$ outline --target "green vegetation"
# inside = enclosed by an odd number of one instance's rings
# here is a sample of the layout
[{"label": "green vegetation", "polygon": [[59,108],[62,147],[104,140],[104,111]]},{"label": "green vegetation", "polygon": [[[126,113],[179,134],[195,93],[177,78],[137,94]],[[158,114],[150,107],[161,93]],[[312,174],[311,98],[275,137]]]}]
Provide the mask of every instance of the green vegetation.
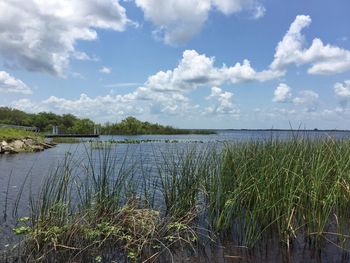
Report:
[{"label": "green vegetation", "polygon": [[81,139],[72,137],[56,137],[52,138],[51,142],[56,143],[61,143],[72,144],[81,143],[82,141]]},{"label": "green vegetation", "polygon": [[[195,210],[181,215],[173,214],[165,216],[155,208],[150,198],[139,194],[137,186],[138,182],[132,181],[135,174],[134,166],[126,166],[126,157],[120,160],[116,157],[116,152],[107,145],[98,152],[87,150],[87,162],[83,169],[79,170],[81,166],[75,164],[70,154],[66,154],[66,159],[46,180],[37,199],[31,199],[31,213],[29,217],[19,218],[17,227],[12,230],[18,235],[25,235],[24,260],[46,262],[95,262],[91,259],[104,260],[107,252],[112,248],[130,261],[136,261],[141,257],[148,258],[151,262],[165,253],[169,254],[172,248],[193,246],[198,239],[194,223],[196,216]],[[119,160],[123,165],[118,166]],[[150,178],[142,177],[146,181]],[[146,190],[146,183],[142,188]]]},{"label": "green vegetation", "polygon": [[122,160],[116,160],[116,153],[106,145],[97,151],[87,150],[87,163],[82,171],[68,158],[47,181],[43,187],[39,198],[31,200],[32,210],[29,222],[21,222],[15,232],[25,235],[26,259],[38,259],[48,262],[53,258],[76,259],[84,256],[103,259],[117,250],[131,260],[155,260],[165,253],[168,259],[178,247],[192,249],[203,241],[219,236],[225,237],[225,233],[234,233],[235,243],[251,248],[264,242],[271,236],[278,236],[282,246],[290,249],[296,241],[304,240],[306,248],[321,248],[328,239],[336,246],[348,251],[350,204],[350,140],[343,140],[294,138],[288,141],[273,140],[262,142],[255,141],[225,145],[223,149],[190,148],[162,154],[162,159],[151,172],[144,163],[130,162],[125,155]]},{"label": "green vegetation", "polygon": [[[273,140],[268,142],[254,142],[232,145],[224,149],[220,175],[210,178],[208,189],[211,219],[216,229],[222,231],[227,231],[236,225],[240,227],[238,234],[244,245],[251,247],[271,232],[277,233],[281,240],[288,248],[299,237],[304,237],[312,243],[319,245],[333,235],[339,237],[337,246],[343,247],[342,239],[346,239],[349,233],[347,220],[349,216],[350,192],[350,140],[342,140],[320,139],[316,140],[295,138],[289,141],[282,142]],[[331,223],[335,225],[331,227]]]},{"label": "green vegetation", "polygon": [[165,126],[158,124],[152,124],[148,122],[142,122],[133,117],[128,117],[119,123],[112,124],[108,123],[101,125],[95,123],[89,119],[81,119],[71,114],[65,114],[61,116],[53,113],[41,112],[37,114],[30,114],[19,110],[6,107],[0,107],[0,124],[5,124],[25,126],[31,126],[38,127],[41,132],[50,133],[52,130],[52,126],[58,126],[61,134],[92,134],[95,126],[101,128],[101,133],[107,135],[126,135],[149,134],[212,134],[216,132],[209,130],[197,130],[179,129],[169,126]]},{"label": "green vegetation", "polygon": [[[137,140],[129,139],[125,139],[123,140],[112,140],[104,141],[94,140],[90,140],[89,142],[93,148],[100,148],[101,145],[110,144],[135,144],[154,143],[177,143],[181,142],[178,140],[172,139],[141,139]],[[193,140],[189,141],[181,141],[182,143],[203,143],[203,141],[198,141]]]},{"label": "green vegetation", "polygon": [[7,107],[0,107],[0,124],[5,124],[25,126],[31,126],[38,127],[41,132],[52,132],[52,126],[58,126],[61,133],[65,133],[84,134],[92,133],[94,128],[95,124],[94,122],[88,119],[80,119],[71,114],[65,114],[61,116],[53,113],[49,113],[43,112],[36,114],[30,114],[16,109],[12,109]]},{"label": "green vegetation", "polygon": [[119,123],[111,124],[107,124],[102,127],[102,134],[121,135],[126,135],[149,134],[212,134],[216,132],[209,130],[196,130],[180,129],[174,128],[170,126],[165,126],[157,124],[153,124],[148,122],[143,122],[133,117],[128,117]]},{"label": "green vegetation", "polygon": [[18,129],[6,128],[0,128],[0,142],[2,141],[11,142],[18,139],[29,138],[36,140],[34,141],[43,142],[43,140],[44,140],[42,136],[36,133],[28,131]]}]

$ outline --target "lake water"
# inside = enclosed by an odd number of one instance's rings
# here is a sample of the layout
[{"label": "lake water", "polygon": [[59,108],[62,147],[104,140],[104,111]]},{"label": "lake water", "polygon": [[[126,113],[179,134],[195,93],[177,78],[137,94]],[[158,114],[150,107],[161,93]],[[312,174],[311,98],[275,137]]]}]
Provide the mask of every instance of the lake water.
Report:
[{"label": "lake water", "polygon": [[[36,193],[43,180],[50,174],[51,169],[55,168],[64,158],[67,153],[71,153],[77,160],[82,157],[87,150],[89,150],[85,143],[79,144],[60,144],[51,149],[36,153],[25,153],[13,155],[0,155],[0,219],[2,231],[0,233],[0,251],[9,245],[19,241],[10,233],[14,223],[11,219],[11,211],[16,200],[17,195],[25,179],[27,180],[23,190],[23,200],[28,200],[27,198],[30,193]],[[156,140],[156,142],[152,142],[137,144],[114,144],[116,152],[121,158],[127,153],[131,160],[140,160],[147,165],[152,166],[157,160],[155,157],[163,152],[168,152],[175,149],[181,149],[189,147],[221,147],[224,143],[254,140],[267,140],[271,138],[277,138],[283,140],[298,136],[306,136],[311,138],[330,137],[338,139],[350,138],[350,132],[325,132],[317,131],[313,132],[269,131],[239,131],[219,130],[217,134],[207,135],[152,135],[130,136],[101,136],[99,140],[103,141],[114,140],[123,140],[127,139],[136,140]],[[226,250],[231,246],[227,245],[225,250],[221,248],[209,253],[209,257],[212,256],[212,260],[204,261],[192,258],[189,262],[235,262],[251,262],[248,260],[239,259],[242,261],[234,261],[230,255],[238,251]],[[27,202],[22,201],[19,206],[19,215],[23,216],[27,214],[28,208]],[[339,262],[340,257],[338,253],[337,261],[310,260],[306,262]],[[259,261],[256,257],[252,262],[270,262],[266,259],[262,260],[261,256]],[[165,140],[176,140],[176,143],[166,143]],[[283,259],[283,252],[279,251],[278,257]],[[8,216],[6,221],[3,219],[6,211]],[[286,262],[300,262],[291,260]],[[298,255],[295,257],[307,257]]]}]

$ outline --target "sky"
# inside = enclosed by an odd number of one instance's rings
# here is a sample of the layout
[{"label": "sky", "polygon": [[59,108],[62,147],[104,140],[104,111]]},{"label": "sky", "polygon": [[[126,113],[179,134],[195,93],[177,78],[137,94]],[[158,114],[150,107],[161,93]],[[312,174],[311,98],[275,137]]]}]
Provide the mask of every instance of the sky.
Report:
[{"label": "sky", "polygon": [[350,1],[344,0],[158,0],[0,0],[0,105],[35,113],[44,111],[59,114],[70,113],[83,118],[89,118],[99,123],[118,122],[129,115],[142,120],[184,128],[264,128],[350,129],[350,15]]}]

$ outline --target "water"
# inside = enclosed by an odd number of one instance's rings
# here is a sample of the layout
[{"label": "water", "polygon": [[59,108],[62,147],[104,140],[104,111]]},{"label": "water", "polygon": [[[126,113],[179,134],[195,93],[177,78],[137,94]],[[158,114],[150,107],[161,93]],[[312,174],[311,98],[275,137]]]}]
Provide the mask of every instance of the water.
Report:
[{"label": "water", "polygon": [[[77,161],[90,149],[83,143],[81,144],[60,144],[53,148],[37,153],[26,153],[14,155],[0,155],[0,214],[2,231],[0,233],[0,251],[12,244],[16,243],[19,239],[10,234],[15,223],[11,218],[11,214],[19,192],[25,180],[22,198],[18,211],[19,216],[24,216],[28,214],[28,202],[23,201],[28,199],[29,195],[36,194],[41,184],[50,173],[51,169],[57,166],[64,158],[67,153],[71,153]],[[240,131],[220,130],[217,134],[207,135],[151,135],[129,136],[101,136],[100,140],[104,141],[113,140],[123,140],[127,139],[136,140],[155,140],[155,142],[136,144],[122,144],[114,145],[117,154],[122,160],[126,153],[131,160],[140,160],[147,166],[151,168],[162,158],[156,158],[161,156],[162,152],[166,152],[192,147],[221,147],[224,143],[231,142],[238,142],[252,140],[266,140],[272,138],[277,138],[283,140],[297,136],[306,136],[311,138],[330,137],[338,139],[346,138],[350,138],[350,132],[330,132],[312,131],[308,132],[274,131]],[[265,257],[260,256],[257,258],[248,254],[235,246],[231,243],[213,249],[206,249],[205,253],[207,257],[183,257],[180,259],[189,262],[272,262],[270,258],[284,258],[285,252],[279,249],[269,250]],[[336,256],[330,261],[325,261],[325,256],[317,256],[311,255],[307,250],[307,255],[302,254],[299,249],[297,253],[292,254],[290,261],[283,262],[299,262],[299,258],[308,258],[307,262],[340,262],[342,255],[337,251],[333,251]],[[165,140],[176,140],[176,143],[166,143]],[[346,258],[343,262],[349,262]]]}]

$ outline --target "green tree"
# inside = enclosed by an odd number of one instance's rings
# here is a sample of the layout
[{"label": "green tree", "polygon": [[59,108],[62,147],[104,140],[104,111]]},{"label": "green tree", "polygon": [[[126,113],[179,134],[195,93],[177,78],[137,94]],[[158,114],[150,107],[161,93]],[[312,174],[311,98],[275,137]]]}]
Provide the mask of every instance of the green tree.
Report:
[{"label": "green tree", "polygon": [[68,132],[74,134],[92,134],[95,126],[94,122],[89,119],[83,119],[81,120],[77,120],[74,124],[73,126],[68,129]]}]

